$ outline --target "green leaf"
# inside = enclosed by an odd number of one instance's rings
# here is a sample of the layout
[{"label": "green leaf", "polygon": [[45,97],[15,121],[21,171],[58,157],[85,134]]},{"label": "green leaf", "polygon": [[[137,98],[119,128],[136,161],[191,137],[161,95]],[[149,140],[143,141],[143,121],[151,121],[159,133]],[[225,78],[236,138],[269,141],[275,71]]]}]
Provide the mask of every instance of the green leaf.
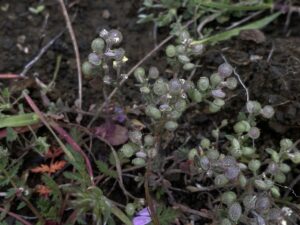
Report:
[{"label": "green leaf", "polygon": [[6,137],[6,141],[8,142],[12,142],[16,140],[18,136],[16,132],[12,128],[8,127],[6,130],[7,134]]},{"label": "green leaf", "polygon": [[0,128],[11,127],[16,127],[27,126],[39,123],[39,118],[37,114],[33,113],[27,113],[25,114],[16,115],[10,116],[4,116],[0,118]]},{"label": "green leaf", "polygon": [[124,223],[127,225],[133,225],[131,221],[120,209],[115,206],[112,206],[111,209],[112,213],[117,217]]},{"label": "green leaf", "polygon": [[96,161],[96,165],[99,171],[105,175],[106,175],[110,177],[117,178],[117,172],[113,170],[110,170],[108,166],[105,162],[98,160]]}]

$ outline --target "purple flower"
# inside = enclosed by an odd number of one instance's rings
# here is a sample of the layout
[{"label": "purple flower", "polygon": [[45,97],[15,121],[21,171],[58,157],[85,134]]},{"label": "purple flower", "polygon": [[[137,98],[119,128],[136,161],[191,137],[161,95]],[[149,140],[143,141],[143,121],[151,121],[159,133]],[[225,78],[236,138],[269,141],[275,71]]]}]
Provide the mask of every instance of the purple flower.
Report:
[{"label": "purple flower", "polygon": [[150,213],[148,207],[147,207],[143,209],[137,213],[135,217],[134,216],[132,223],[133,221],[133,225],[146,225],[150,223],[151,222],[151,218]]}]

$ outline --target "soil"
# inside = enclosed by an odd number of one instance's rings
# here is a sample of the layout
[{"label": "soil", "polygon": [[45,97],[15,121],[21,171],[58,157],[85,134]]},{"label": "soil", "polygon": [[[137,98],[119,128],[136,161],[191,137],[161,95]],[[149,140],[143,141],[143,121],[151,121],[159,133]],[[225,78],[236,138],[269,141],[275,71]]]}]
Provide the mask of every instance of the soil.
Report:
[{"label": "soil", "polygon": [[[277,111],[274,119],[262,126],[268,133],[265,138],[271,137],[276,144],[280,137],[285,136],[296,140],[300,138],[300,36],[299,15],[293,15],[287,31],[283,30],[286,17],[284,16],[264,30],[266,41],[260,44],[250,40],[242,40],[242,37],[237,37],[228,42],[209,47],[199,63],[203,66],[197,71],[197,74],[207,74],[216,69],[222,61],[221,52],[230,63],[235,66],[242,79],[249,88],[250,98],[259,100],[261,103],[274,105]],[[26,64],[31,61],[46,44],[61,31],[65,29],[65,21],[57,1],[44,0],[38,1],[0,0],[0,73],[20,73]],[[104,0],[100,1],[84,0],[68,1],[68,11],[73,20],[73,27],[75,32],[82,61],[84,61],[90,52],[90,43],[97,36],[99,31],[104,28],[117,28],[123,33],[124,39],[122,46],[126,51],[126,55],[129,59],[125,71],[129,69],[144,56],[153,49],[156,43],[153,37],[153,26],[149,24],[136,25],[137,12],[142,1],[132,0]],[[60,98],[68,105],[72,106],[77,96],[77,77],[76,66],[72,43],[66,30],[63,35],[56,41],[27,73],[28,77],[38,76],[40,80],[46,83],[50,82],[55,71],[57,56],[62,55],[55,91],[50,95],[50,99],[54,101]],[[221,116],[217,114],[209,119],[204,116],[200,116],[193,111],[187,113],[186,130],[178,131],[177,135],[187,130],[195,142],[213,126],[212,120],[217,123],[225,117],[229,119],[235,118],[241,107],[241,102],[246,100],[244,89],[240,88],[237,95],[232,95],[229,105]],[[84,109],[88,111],[88,107],[101,101],[102,93],[98,88],[91,88],[89,80],[84,80],[83,88],[84,104]],[[137,94],[130,85],[132,81],[129,78],[129,84],[115,97],[115,101],[125,107],[127,103],[138,102]],[[0,90],[7,86],[15,88],[18,93],[25,88],[29,89],[35,98],[39,98],[39,94],[36,90],[34,82],[17,81],[19,82],[0,83]],[[30,12],[29,7],[35,7],[41,2],[46,7],[42,13],[36,14]],[[158,52],[145,65],[158,64],[162,58]],[[158,30],[158,41],[164,38],[167,33],[163,30]],[[121,92],[129,90],[125,97]],[[185,140],[178,140],[182,143]]]}]

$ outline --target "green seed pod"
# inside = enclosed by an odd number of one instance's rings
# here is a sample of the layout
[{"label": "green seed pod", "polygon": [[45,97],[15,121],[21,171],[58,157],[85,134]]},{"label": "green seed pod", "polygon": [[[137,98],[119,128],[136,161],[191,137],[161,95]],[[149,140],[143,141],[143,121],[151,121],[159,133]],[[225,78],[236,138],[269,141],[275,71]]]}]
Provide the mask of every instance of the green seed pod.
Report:
[{"label": "green seed pod", "polygon": [[258,197],[256,203],[255,207],[256,209],[256,210],[260,211],[265,212],[269,210],[271,206],[271,203],[269,197]]},{"label": "green seed pod", "polygon": [[237,222],[240,218],[242,214],[242,209],[241,205],[237,202],[233,203],[229,208],[228,213],[229,217],[232,221]]},{"label": "green seed pod", "polygon": [[225,119],[221,121],[221,126],[222,128],[228,125],[228,121],[229,120]]},{"label": "green seed pod", "polygon": [[184,70],[187,71],[193,70],[195,68],[195,64],[188,62],[190,63],[185,63],[183,67]]},{"label": "green seed pod", "polygon": [[261,166],[261,162],[259,160],[253,159],[250,161],[249,160],[248,167],[252,172],[256,172],[260,167]]},{"label": "green seed pod", "polygon": [[219,151],[215,150],[208,150],[206,154],[209,159],[212,160],[217,160],[218,159],[220,155]]},{"label": "green seed pod", "polygon": [[182,114],[183,113],[176,111],[178,110],[174,110],[172,111],[168,114],[168,118],[173,119],[171,120],[176,120],[180,118]]},{"label": "green seed pod", "polygon": [[220,111],[221,107],[213,103],[210,103],[209,106],[209,112],[211,113],[215,113],[219,111]]},{"label": "green seed pod", "polygon": [[174,45],[168,45],[166,49],[166,55],[171,58],[176,56],[176,49]]},{"label": "green seed pod", "polygon": [[140,92],[144,94],[149,94],[150,93],[150,89],[148,87],[144,86],[142,87],[140,87]]},{"label": "green seed pod", "polygon": [[173,78],[175,79],[171,79],[168,83],[168,85],[169,93],[172,95],[179,95],[177,94],[181,93],[182,87],[182,85],[179,79]]},{"label": "green seed pod", "polygon": [[273,197],[278,198],[280,198],[281,195],[278,187],[277,186],[273,186],[271,189],[271,193]]},{"label": "green seed pod", "polygon": [[274,108],[272,106],[268,105],[264,106],[261,110],[261,112],[260,112],[263,117],[267,119],[269,119],[273,117],[275,113]]},{"label": "green seed pod", "polygon": [[183,44],[185,44],[189,41],[190,37],[190,35],[188,31],[184,30],[180,32],[178,36],[179,41]]},{"label": "green seed pod", "polygon": [[226,183],[227,185],[229,181],[228,179],[225,175],[221,174],[220,174],[216,176],[214,180],[214,184],[221,187],[226,185]]},{"label": "green seed pod", "polygon": [[197,87],[199,90],[203,92],[207,90],[208,89],[210,84],[209,83],[209,79],[206,77],[200,77],[197,83]]},{"label": "green seed pod", "polygon": [[147,152],[148,157],[153,159],[153,158],[157,156],[158,151],[157,148],[153,148],[155,147],[148,149]]},{"label": "green seed pod", "polygon": [[159,120],[161,118],[161,114],[160,110],[155,107],[155,106],[150,105],[148,106],[147,106],[145,111],[146,115],[156,120]]},{"label": "green seed pod", "polygon": [[251,147],[245,147],[247,146],[243,147],[242,148],[242,153],[244,156],[248,156],[248,157],[253,155],[254,153],[255,155],[255,149]]},{"label": "green seed pod", "polygon": [[157,79],[159,80],[156,80],[153,86],[153,91],[156,95],[160,96],[164,95],[168,93],[168,86],[166,82],[162,79]]},{"label": "green seed pod", "polygon": [[132,203],[128,203],[125,208],[125,211],[128,216],[133,216],[135,212],[136,208],[134,204]]},{"label": "green seed pod", "polygon": [[230,148],[230,154],[234,157],[236,158],[240,158],[242,155],[242,151],[239,149]]},{"label": "green seed pod", "polygon": [[219,129],[213,129],[211,133],[212,135],[215,139],[219,138],[219,131],[220,133]]},{"label": "green seed pod", "polygon": [[185,54],[186,50],[184,45],[177,45],[176,48],[176,53],[174,54],[180,55],[181,54]]},{"label": "green seed pod", "polygon": [[265,191],[270,189],[270,188],[266,182],[262,180],[254,180],[254,185],[257,189]]},{"label": "green seed pod", "polygon": [[259,138],[260,134],[260,130],[256,127],[251,127],[249,131],[248,130],[248,134],[247,134],[250,138],[255,139]]},{"label": "green seed pod", "polygon": [[281,172],[285,173],[289,173],[291,170],[291,168],[288,164],[284,163],[280,163],[279,168]]},{"label": "green seed pod", "polygon": [[153,136],[149,134],[145,136],[144,139],[144,145],[147,146],[153,146],[155,141]]},{"label": "green seed pod", "polygon": [[222,219],[222,220],[220,224],[221,225],[232,225],[231,221],[227,218],[226,218]]},{"label": "green seed pod", "polygon": [[145,159],[141,158],[135,158],[131,161],[133,165],[138,166],[145,166],[146,164],[146,163]]},{"label": "green seed pod", "polygon": [[246,104],[246,106],[248,113],[257,115],[258,114],[260,113],[261,109],[261,104],[257,101],[248,101]]},{"label": "green seed pod", "polygon": [[273,161],[277,163],[279,162],[280,158],[278,153],[274,150],[270,148],[266,148],[265,151],[270,154]]},{"label": "green seed pod", "polygon": [[139,67],[134,71],[134,75],[137,81],[137,82],[141,83],[145,83],[146,79],[145,75],[145,71],[144,68],[140,67]]},{"label": "green seed pod", "polygon": [[169,131],[175,131],[177,128],[178,127],[178,123],[173,121],[167,121],[164,126],[166,130],[167,129]]},{"label": "green seed pod", "polygon": [[202,169],[207,171],[210,167],[210,161],[207,156],[201,156],[199,160],[199,164]]},{"label": "green seed pod", "polygon": [[281,139],[280,144],[281,149],[285,151],[289,150],[291,147],[292,149],[293,143],[291,139],[284,138],[286,139]]},{"label": "green seed pod", "polygon": [[293,154],[289,154],[289,157],[294,164],[299,164],[300,162],[300,152],[296,152]]},{"label": "green seed pod", "polygon": [[84,75],[88,78],[90,78],[93,72],[93,70],[94,66],[90,63],[86,61],[86,63],[85,61],[82,65],[82,71]]},{"label": "green seed pod", "polygon": [[240,145],[239,141],[235,138],[234,137],[231,141],[231,149],[237,149],[235,150],[240,149]]},{"label": "green seed pod", "polygon": [[244,121],[240,121],[235,124],[233,128],[234,130],[237,134],[241,134],[245,132],[248,132],[249,131],[251,127],[249,123],[248,122],[243,120]]},{"label": "green seed pod", "polygon": [[226,87],[231,90],[234,90],[237,86],[238,82],[236,78],[234,77],[229,77],[226,81]]},{"label": "green seed pod", "polygon": [[183,86],[183,90],[187,92],[188,92],[192,89],[196,87],[195,86],[193,82],[188,80],[185,80]]},{"label": "green seed pod", "polygon": [[210,76],[210,81],[213,87],[215,87],[219,85],[221,83],[222,79],[218,73],[215,73]]},{"label": "green seed pod", "polygon": [[183,64],[189,63],[190,62],[190,58],[188,56],[181,54],[182,55],[178,55],[178,59],[180,63],[181,62]]},{"label": "green seed pod", "polygon": [[225,105],[225,101],[219,98],[215,98],[213,102],[213,104],[217,105],[217,106],[221,107]]},{"label": "green seed pod", "polygon": [[253,195],[246,195],[243,199],[243,204],[246,209],[254,209],[256,204],[257,198],[257,196]]},{"label": "green seed pod", "polygon": [[243,188],[245,188],[247,184],[247,178],[242,174],[240,174],[239,177],[238,181],[239,181],[240,186]]},{"label": "green seed pod", "polygon": [[229,206],[230,205],[235,201],[236,201],[237,197],[237,196],[234,192],[230,191],[226,191],[228,192],[223,193],[221,197],[221,202]]},{"label": "green seed pod", "polygon": [[157,79],[159,76],[159,71],[157,67],[153,66],[151,66],[149,70],[148,78],[149,77],[151,79]]},{"label": "green seed pod", "polygon": [[202,100],[202,95],[197,89],[193,88],[194,89],[190,89],[188,92],[188,94],[190,98],[193,102],[200,103]]},{"label": "green seed pod", "polygon": [[209,139],[205,138],[203,138],[200,143],[200,145],[201,147],[206,149],[209,148],[211,143]]},{"label": "green seed pod", "polygon": [[274,176],[274,178],[275,182],[280,183],[280,184],[285,183],[286,179],[286,178],[285,174],[280,171],[278,171]]},{"label": "green seed pod", "polygon": [[91,44],[91,48],[94,52],[98,54],[102,54],[105,47],[105,41],[101,38],[97,38],[93,40]]},{"label": "green seed pod", "polygon": [[131,144],[124,144],[121,148],[120,150],[125,157],[128,158],[132,157],[135,152],[135,150]]},{"label": "green seed pod", "polygon": [[142,135],[141,131],[138,130],[134,131],[128,132],[128,136],[131,142],[135,143],[136,144],[141,145],[142,139]]},{"label": "green seed pod", "polygon": [[194,44],[196,45],[191,45],[190,47],[191,53],[194,55],[198,55],[196,56],[203,54],[204,50],[204,45],[202,44]]},{"label": "green seed pod", "polygon": [[193,148],[194,149],[189,150],[188,155],[188,159],[190,160],[194,160],[194,159],[198,154],[198,153],[197,149]]},{"label": "green seed pod", "polygon": [[186,100],[182,99],[179,99],[175,104],[175,110],[176,110],[180,112],[184,112],[185,111],[187,107],[187,103]]}]

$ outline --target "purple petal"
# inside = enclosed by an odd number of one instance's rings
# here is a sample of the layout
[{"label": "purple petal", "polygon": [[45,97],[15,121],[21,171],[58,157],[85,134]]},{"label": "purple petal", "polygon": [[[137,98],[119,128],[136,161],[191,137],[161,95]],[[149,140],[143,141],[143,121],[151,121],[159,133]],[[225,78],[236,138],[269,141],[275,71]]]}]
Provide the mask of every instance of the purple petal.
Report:
[{"label": "purple petal", "polygon": [[150,217],[150,212],[147,206],[146,208],[144,208],[137,213],[138,216],[146,216]]},{"label": "purple petal", "polygon": [[151,217],[147,216],[140,216],[133,218],[133,225],[146,225],[150,223],[151,221]]}]

